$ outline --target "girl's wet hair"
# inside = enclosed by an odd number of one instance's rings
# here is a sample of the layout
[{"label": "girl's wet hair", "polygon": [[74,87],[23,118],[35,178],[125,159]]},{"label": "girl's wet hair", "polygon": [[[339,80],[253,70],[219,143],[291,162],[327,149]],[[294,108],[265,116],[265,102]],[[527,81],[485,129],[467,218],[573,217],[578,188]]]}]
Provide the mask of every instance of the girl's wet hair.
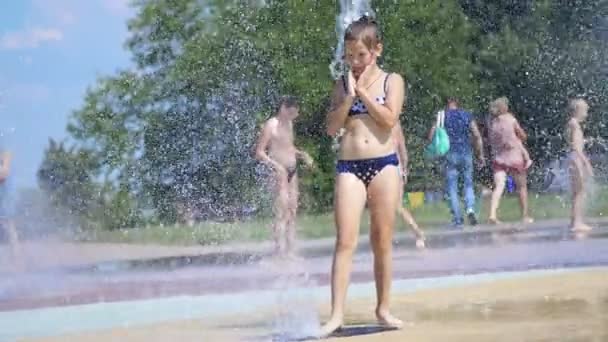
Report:
[{"label": "girl's wet hair", "polygon": [[370,50],[374,48],[379,44],[382,43],[382,36],[379,25],[375,19],[365,15],[353,22],[347,27],[344,37],[344,42],[351,41],[360,41]]},{"label": "girl's wet hair", "polygon": [[502,105],[508,108],[509,106],[509,102],[508,98],[503,96],[504,97],[500,97],[495,100],[496,105]]},{"label": "girl's wet hair", "polygon": [[582,98],[578,97],[568,100],[567,111],[569,115],[573,115],[577,113],[578,109],[585,103],[586,105],[586,101]]},{"label": "girl's wet hair", "polygon": [[501,97],[496,99],[490,103],[489,108],[490,114],[494,115],[496,116],[500,114],[498,109],[501,106],[509,107],[509,101],[507,97]]}]

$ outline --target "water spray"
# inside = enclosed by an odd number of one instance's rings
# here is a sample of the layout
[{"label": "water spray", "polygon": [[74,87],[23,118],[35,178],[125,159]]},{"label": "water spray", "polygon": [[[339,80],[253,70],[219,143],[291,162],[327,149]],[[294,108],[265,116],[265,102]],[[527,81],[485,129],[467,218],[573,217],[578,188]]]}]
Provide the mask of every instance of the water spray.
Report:
[{"label": "water spray", "polygon": [[333,79],[339,79],[344,73],[344,64],[343,60],[344,50],[344,43],[343,38],[347,27],[353,22],[364,16],[376,16],[371,7],[371,0],[340,0],[340,11],[336,19],[336,25],[337,43],[334,58],[329,67]]}]

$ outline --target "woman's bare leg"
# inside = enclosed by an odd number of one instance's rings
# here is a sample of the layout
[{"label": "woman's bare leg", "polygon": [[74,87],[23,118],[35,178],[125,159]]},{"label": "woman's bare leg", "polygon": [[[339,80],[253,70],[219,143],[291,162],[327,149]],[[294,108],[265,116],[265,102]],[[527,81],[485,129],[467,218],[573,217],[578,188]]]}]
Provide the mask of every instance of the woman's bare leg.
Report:
[{"label": "woman's bare leg", "polygon": [[494,188],[491,195],[490,212],[488,220],[491,223],[498,223],[497,216],[497,210],[499,206],[501,198],[504,192],[506,181],[506,172],[502,171],[494,171]]},{"label": "woman's bare leg", "polygon": [[333,259],[331,278],[332,304],[330,320],[321,328],[321,335],[325,336],[330,334],[342,326],[343,322],[345,301],[347,290],[349,284],[352,265],[352,260],[357,244],[361,217],[366,201],[366,189],[364,185],[355,175],[348,173],[339,173],[336,178],[334,201],[334,208],[335,222],[337,230],[337,235]]},{"label": "woman's bare leg", "polygon": [[374,256],[374,273],[376,285],[377,299],[376,315],[379,322],[384,325],[397,328],[402,327],[403,322],[390,314],[390,294],[392,279],[392,241],[397,201],[399,181],[397,168],[393,166],[387,166],[376,175],[368,187],[368,201],[371,219],[370,236],[371,244]]}]

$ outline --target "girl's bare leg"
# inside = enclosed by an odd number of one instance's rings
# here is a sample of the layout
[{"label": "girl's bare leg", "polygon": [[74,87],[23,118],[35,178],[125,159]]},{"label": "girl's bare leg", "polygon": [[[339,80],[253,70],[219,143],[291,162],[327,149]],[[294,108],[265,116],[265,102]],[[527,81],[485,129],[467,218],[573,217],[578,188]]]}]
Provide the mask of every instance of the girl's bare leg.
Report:
[{"label": "girl's bare leg", "polygon": [[331,278],[332,304],[330,320],[321,328],[321,336],[327,336],[342,326],[344,315],[344,309],[347,290],[349,284],[352,265],[352,260],[357,244],[361,217],[366,201],[366,189],[363,183],[355,175],[348,173],[339,173],[336,178],[334,202],[334,206],[335,222],[337,230],[337,236],[333,259]]},{"label": "girl's bare leg", "polygon": [[491,197],[490,210],[490,214],[488,220],[491,223],[500,223],[497,219],[497,211],[502,195],[503,195],[506,183],[506,172],[502,171],[495,171],[494,174],[494,188]]},{"label": "girl's bare leg", "polygon": [[371,244],[374,256],[374,273],[376,285],[377,299],[376,315],[379,322],[384,325],[392,327],[399,328],[403,326],[403,322],[395,317],[391,315],[389,308],[390,304],[390,294],[392,279],[392,245],[393,231],[395,220],[399,181],[397,168],[393,166],[387,166],[376,175],[368,187],[368,201],[371,219],[370,236]]},{"label": "girl's bare leg", "polygon": [[412,215],[410,211],[405,208],[402,203],[404,191],[405,182],[401,178],[399,189],[400,189],[398,199],[397,205],[398,209],[397,209],[399,214],[403,220],[410,228],[414,233],[416,237],[416,246],[421,249],[425,247],[425,239],[424,232],[420,229]]},{"label": "girl's bare leg", "polygon": [[591,227],[584,223],[584,210],[585,188],[585,183],[582,163],[572,160],[570,168],[571,185],[573,197],[572,203],[571,222],[571,230],[575,232],[585,232],[591,230]]},{"label": "girl's bare leg", "polygon": [[407,209],[403,207],[399,207],[398,212],[401,217],[405,223],[409,226],[414,233],[416,237],[416,246],[419,248],[425,248],[425,238],[424,233],[419,227],[415,221],[412,214]]}]

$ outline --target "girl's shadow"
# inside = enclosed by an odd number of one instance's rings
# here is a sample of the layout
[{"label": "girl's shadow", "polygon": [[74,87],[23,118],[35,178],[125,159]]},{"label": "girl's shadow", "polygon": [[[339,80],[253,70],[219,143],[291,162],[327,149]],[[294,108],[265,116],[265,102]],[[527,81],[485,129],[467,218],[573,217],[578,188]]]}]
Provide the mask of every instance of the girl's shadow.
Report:
[{"label": "girl's shadow", "polygon": [[[356,325],[346,326],[338,330],[329,336],[327,337],[336,338],[342,338],[367,335],[376,334],[388,331],[398,330],[397,329],[379,325],[373,325]],[[274,342],[302,342],[307,341],[322,340],[323,338],[308,336],[293,336],[285,334],[274,334],[270,336],[270,340]],[[267,340],[269,336],[264,337],[259,340]]]}]

